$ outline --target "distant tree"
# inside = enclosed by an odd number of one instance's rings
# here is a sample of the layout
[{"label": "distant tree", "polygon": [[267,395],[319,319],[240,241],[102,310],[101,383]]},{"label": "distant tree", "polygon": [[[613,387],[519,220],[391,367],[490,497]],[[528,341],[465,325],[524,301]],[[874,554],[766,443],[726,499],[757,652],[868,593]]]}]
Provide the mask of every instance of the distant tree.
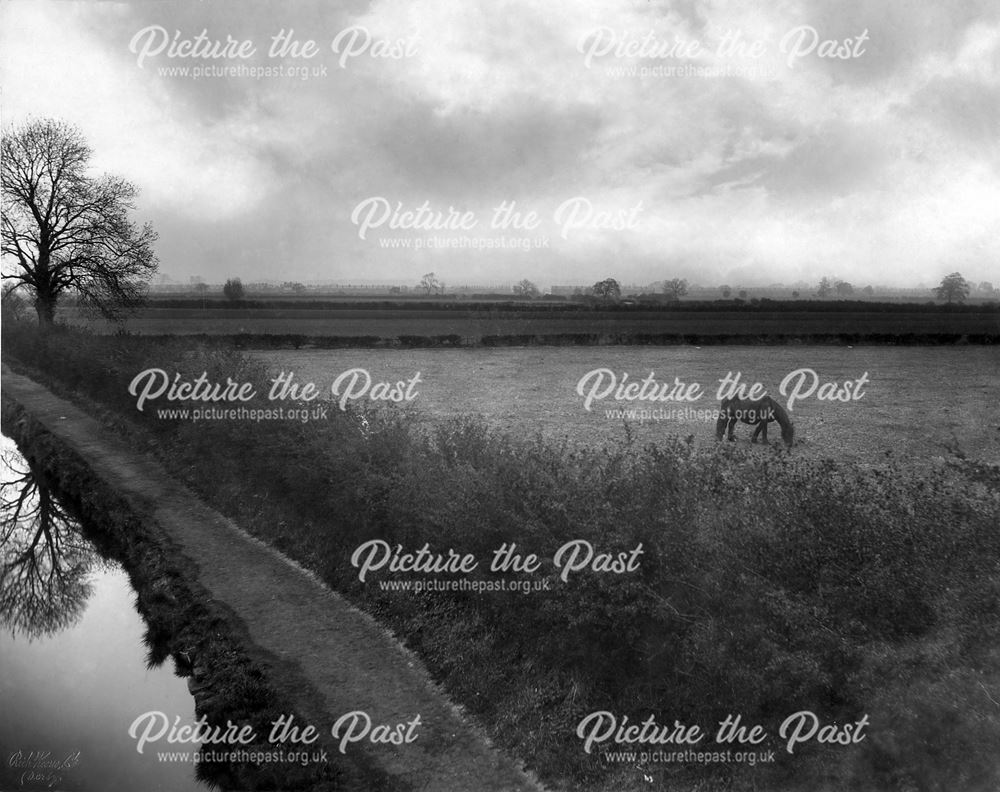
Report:
[{"label": "distant tree", "polygon": [[862,291],[865,295],[869,297],[874,296],[874,288],[870,285],[866,285]]},{"label": "distant tree", "polygon": [[201,298],[204,307],[209,288],[207,284],[201,281],[199,281],[193,284],[192,288],[195,294]]},{"label": "distant tree", "polygon": [[117,319],[143,301],[149,279],[156,273],[157,261],[152,247],[157,237],[149,223],[138,229],[128,217],[138,190],[130,183],[114,176],[92,177],[88,171],[92,152],[78,128],[54,119],[41,119],[4,131],[0,145],[0,202],[4,206],[0,223],[0,255],[13,263],[10,270],[5,269],[2,279],[24,285],[33,296],[39,323],[44,328],[53,324],[57,301],[62,294],[75,291],[83,303],[97,309],[108,319]]},{"label": "distant tree", "polygon": [[518,296],[522,297],[533,298],[539,296],[540,292],[537,286],[529,280],[524,279],[513,285],[513,293]]},{"label": "distant tree", "polygon": [[393,295],[398,295],[402,293],[401,287],[397,286],[393,286],[389,288],[389,293]]},{"label": "distant tree", "polygon": [[223,293],[228,300],[235,301],[242,300],[245,296],[245,290],[240,278],[229,278],[225,283],[223,287]]},{"label": "distant tree", "polygon": [[427,295],[434,293],[443,293],[444,289],[444,284],[436,277],[435,273],[431,272],[423,275],[418,287],[424,289]]},{"label": "distant tree", "polygon": [[731,295],[732,291],[731,287],[727,285],[723,285],[720,289],[722,294],[725,299],[729,299]]},{"label": "distant tree", "polygon": [[838,280],[834,287],[838,296],[845,297],[852,295],[854,291],[853,285],[847,281]]},{"label": "distant tree", "polygon": [[663,292],[670,301],[675,301],[684,296],[688,293],[688,282],[683,279],[674,278],[664,282],[663,287]]},{"label": "distant tree", "polygon": [[22,294],[21,284],[9,282],[3,285],[0,297],[0,314],[4,323],[11,322],[19,322],[25,318],[29,309],[28,303]]},{"label": "distant tree", "polygon": [[800,296],[800,292],[797,290],[793,290],[791,294],[792,294],[793,299],[798,299]]},{"label": "distant tree", "polygon": [[619,283],[614,278],[609,278],[602,281],[595,283],[592,290],[595,295],[602,298],[606,302],[612,299],[616,300],[620,298],[621,292]]},{"label": "distant tree", "polygon": [[934,289],[936,297],[949,303],[956,302],[963,302],[968,296],[970,291],[970,287],[967,281],[957,272],[953,272],[944,278],[939,286]]},{"label": "distant tree", "polygon": [[996,290],[991,282],[985,281],[981,281],[977,287],[977,291],[988,295],[992,295]]},{"label": "distant tree", "polygon": [[747,290],[743,289],[739,291],[739,298],[744,300],[747,298],[748,294]]},{"label": "distant tree", "polygon": [[824,276],[820,282],[817,291],[817,297],[825,298],[831,295],[834,289],[834,285],[830,278]]}]

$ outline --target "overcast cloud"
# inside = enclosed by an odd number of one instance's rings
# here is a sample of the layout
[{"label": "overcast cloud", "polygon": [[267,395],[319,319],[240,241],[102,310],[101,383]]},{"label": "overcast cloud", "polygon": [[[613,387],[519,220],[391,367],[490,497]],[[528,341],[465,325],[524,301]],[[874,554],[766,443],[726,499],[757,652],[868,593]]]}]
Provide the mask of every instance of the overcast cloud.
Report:
[{"label": "overcast cloud", "polygon": [[[701,284],[759,285],[839,276],[858,284],[933,284],[957,268],[971,281],[1000,280],[1000,22],[996,2],[913,3],[817,0],[806,2],[504,2],[429,0],[413,3],[158,2],[127,4],[14,0],[0,6],[3,124],[16,124],[32,116],[55,116],[78,124],[94,147],[96,168],[121,174],[141,187],[138,216],[158,228],[161,271],[173,277],[414,282],[431,269],[449,284],[510,282],[526,277],[540,284],[586,283],[609,276],[631,285],[680,276]],[[448,237],[530,238],[542,248],[475,250],[385,248],[392,238],[429,239],[435,233],[371,227],[363,240],[351,217],[359,203],[375,196],[413,211],[425,201],[435,212],[471,212],[478,221],[473,231],[436,233]],[[129,44],[150,25],[191,40],[205,29],[210,40],[251,39],[257,54],[249,60],[170,58],[165,51],[140,60]],[[309,78],[232,76],[195,79],[166,69],[235,65],[305,67]],[[561,228],[555,209],[575,196],[620,227]],[[315,42],[321,53],[309,60],[268,57],[269,40],[283,28]],[[347,59],[330,44],[352,26],[400,57],[375,58],[368,52]],[[694,57],[616,55],[613,45],[648,38],[655,44],[698,46]],[[539,215],[537,229],[490,229],[494,208],[504,202]],[[842,45],[848,58],[788,57],[792,43],[810,44],[811,30]],[[738,31],[748,46],[758,40],[758,55],[717,52],[724,35]],[[744,72],[725,76],[662,74],[684,65]]]}]

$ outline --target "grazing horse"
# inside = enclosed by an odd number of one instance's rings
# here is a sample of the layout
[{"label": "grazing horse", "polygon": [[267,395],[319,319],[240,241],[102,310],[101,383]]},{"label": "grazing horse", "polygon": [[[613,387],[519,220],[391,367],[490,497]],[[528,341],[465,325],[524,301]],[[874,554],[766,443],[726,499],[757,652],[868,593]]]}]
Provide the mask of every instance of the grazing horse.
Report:
[{"label": "grazing horse", "polygon": [[784,443],[790,448],[793,442],[794,428],[787,412],[780,404],[767,395],[758,400],[741,399],[736,397],[722,401],[716,431],[717,439],[721,441],[728,428],[728,440],[734,441],[734,428],[738,421],[757,426],[751,441],[755,444],[759,435],[763,432],[763,443],[768,445],[767,432],[767,423],[777,421],[780,426]]}]

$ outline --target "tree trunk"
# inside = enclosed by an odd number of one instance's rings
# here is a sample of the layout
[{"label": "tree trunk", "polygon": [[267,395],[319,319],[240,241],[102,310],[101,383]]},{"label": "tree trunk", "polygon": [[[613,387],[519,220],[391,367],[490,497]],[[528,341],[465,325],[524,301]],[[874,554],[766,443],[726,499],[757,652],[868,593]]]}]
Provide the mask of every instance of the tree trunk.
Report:
[{"label": "tree trunk", "polygon": [[35,307],[38,318],[40,328],[44,329],[48,329],[52,327],[54,323],[56,300],[54,296],[45,296],[39,295],[35,301]]}]

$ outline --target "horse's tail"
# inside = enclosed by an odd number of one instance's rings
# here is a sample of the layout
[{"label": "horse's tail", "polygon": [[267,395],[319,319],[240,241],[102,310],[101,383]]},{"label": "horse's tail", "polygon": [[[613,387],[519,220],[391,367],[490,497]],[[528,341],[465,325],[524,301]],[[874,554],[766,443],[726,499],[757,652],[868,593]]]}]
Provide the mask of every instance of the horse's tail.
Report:
[{"label": "horse's tail", "polygon": [[772,398],[769,405],[777,422],[781,426],[782,439],[789,448],[792,446],[794,437],[794,428],[789,415],[785,408]]},{"label": "horse's tail", "polygon": [[729,409],[733,399],[726,399],[721,402],[719,410],[719,416],[717,422],[716,432],[717,440],[722,440],[730,420]]}]

